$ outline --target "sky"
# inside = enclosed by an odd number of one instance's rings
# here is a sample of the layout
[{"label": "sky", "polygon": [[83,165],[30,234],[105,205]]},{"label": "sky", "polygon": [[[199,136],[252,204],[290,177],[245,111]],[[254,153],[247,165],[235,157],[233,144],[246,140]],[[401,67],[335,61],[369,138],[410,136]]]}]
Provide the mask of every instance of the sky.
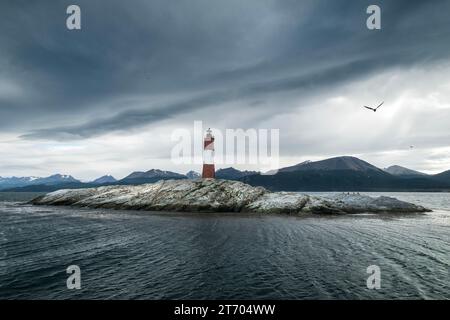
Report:
[{"label": "sky", "polygon": [[[219,129],[280,129],[280,166],[344,155],[356,156],[382,168],[395,164],[430,173],[450,170],[450,0],[425,1],[263,0],[134,0],[130,1],[108,0],[35,1],[5,0],[0,2],[0,176],[47,176],[54,173],[69,174],[86,181],[109,173],[120,179],[133,171],[145,171],[155,168],[184,173],[190,170],[201,171],[201,165],[177,164],[171,161],[172,133],[178,129],[193,130],[194,121],[202,121],[205,126]],[[366,26],[367,6],[375,4],[381,7],[381,30],[369,30]],[[68,30],[66,9],[71,3],[81,7],[81,30]],[[384,105],[375,113],[361,106],[377,106],[384,100]],[[251,165],[235,165],[240,169],[258,169]]]}]

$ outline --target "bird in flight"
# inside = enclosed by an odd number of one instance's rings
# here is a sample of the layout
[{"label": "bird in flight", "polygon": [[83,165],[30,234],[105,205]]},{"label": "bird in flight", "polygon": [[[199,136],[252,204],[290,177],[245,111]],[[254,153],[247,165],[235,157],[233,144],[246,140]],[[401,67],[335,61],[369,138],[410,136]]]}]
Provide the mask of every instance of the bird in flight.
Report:
[{"label": "bird in flight", "polygon": [[382,103],[375,108],[370,107],[366,106],[363,106],[366,108],[375,112],[377,111],[377,109],[381,107],[384,103],[384,100]]}]

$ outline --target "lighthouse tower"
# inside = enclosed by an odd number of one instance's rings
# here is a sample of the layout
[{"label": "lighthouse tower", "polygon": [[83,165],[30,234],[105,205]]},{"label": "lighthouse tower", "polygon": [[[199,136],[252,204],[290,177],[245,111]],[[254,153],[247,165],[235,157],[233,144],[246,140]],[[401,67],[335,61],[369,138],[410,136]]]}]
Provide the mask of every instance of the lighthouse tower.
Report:
[{"label": "lighthouse tower", "polygon": [[214,178],[215,176],[214,157],[214,137],[210,128],[206,131],[206,135],[204,139],[203,165],[202,176],[202,178]]}]

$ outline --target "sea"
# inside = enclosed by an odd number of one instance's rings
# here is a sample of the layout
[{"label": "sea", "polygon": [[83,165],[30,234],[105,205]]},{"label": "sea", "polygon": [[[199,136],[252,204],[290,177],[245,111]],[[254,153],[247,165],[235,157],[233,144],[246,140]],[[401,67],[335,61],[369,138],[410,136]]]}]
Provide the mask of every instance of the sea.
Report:
[{"label": "sea", "polygon": [[[331,216],[300,216],[268,214],[264,215],[229,213],[171,213],[72,208],[68,207],[33,206],[25,202],[38,195],[33,193],[0,193],[0,299],[450,299],[450,193],[368,193],[374,196],[386,195],[425,206],[434,211],[423,214],[370,214]],[[79,268],[79,289],[68,289],[67,282],[73,274],[66,271],[71,265]]]}]

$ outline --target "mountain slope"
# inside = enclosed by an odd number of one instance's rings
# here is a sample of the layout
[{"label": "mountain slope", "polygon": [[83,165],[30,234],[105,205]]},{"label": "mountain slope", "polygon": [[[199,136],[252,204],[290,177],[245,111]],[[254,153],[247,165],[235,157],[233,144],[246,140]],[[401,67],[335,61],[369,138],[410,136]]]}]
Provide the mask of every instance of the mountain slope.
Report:
[{"label": "mountain slope", "polygon": [[32,184],[32,182],[39,178],[33,177],[0,177],[0,189],[11,188],[26,186],[27,185]]},{"label": "mountain slope", "polygon": [[0,178],[0,188],[1,190],[14,188],[18,188],[30,186],[43,185],[49,186],[50,185],[62,184],[77,183],[82,183],[76,179],[69,175],[56,174],[51,176],[42,178],[43,177],[18,177],[4,178]]},{"label": "mountain slope", "polygon": [[258,174],[258,172],[254,171],[241,171],[231,167],[228,168],[216,170],[215,177],[219,179],[232,180],[238,180],[247,176],[252,175]]},{"label": "mountain slope", "polygon": [[425,176],[416,176],[406,179],[392,175],[364,161],[354,157],[338,157],[315,162],[309,162],[286,168],[280,169],[278,173],[274,175],[259,175],[261,174],[247,176],[239,180],[254,186],[261,186],[274,191],[418,191],[433,190],[437,191],[450,189],[450,182],[442,181]]},{"label": "mountain slope", "polygon": [[157,169],[152,169],[146,172],[134,172],[126,177],[119,181],[120,184],[134,184],[151,183],[156,182],[160,180],[181,179],[188,179],[185,175],[169,171],[165,171]]},{"label": "mountain slope", "polygon": [[298,164],[293,166],[280,169],[279,172],[293,172],[297,171],[318,170],[328,171],[341,170],[348,170],[365,172],[370,171],[375,171],[382,172],[382,170],[375,166],[374,166],[367,162],[357,158],[348,156],[341,157],[336,157],[319,161],[315,161],[313,162],[309,161]]},{"label": "mountain slope", "polygon": [[445,182],[450,183],[450,170],[437,174],[432,176],[434,179]]},{"label": "mountain slope", "polygon": [[94,184],[78,182],[71,182],[67,183],[64,183],[47,185],[43,184],[34,185],[30,185],[14,188],[4,189],[0,191],[4,192],[51,192],[63,189],[77,189],[97,187],[100,185],[98,184]]},{"label": "mountain slope", "polygon": [[33,180],[32,184],[37,185],[41,184],[46,185],[51,185],[65,183],[80,183],[80,181],[76,179],[69,175],[66,175],[57,174],[44,178],[40,178]]},{"label": "mountain slope", "polygon": [[395,165],[389,167],[384,169],[384,171],[389,173],[395,176],[409,177],[418,176],[423,176],[421,177],[427,176],[427,174],[417,171],[406,168],[401,166]]},{"label": "mountain slope", "polygon": [[117,181],[113,176],[109,175],[105,175],[92,181],[91,183],[94,184],[104,184],[115,183]]},{"label": "mountain slope", "polygon": [[186,173],[186,177],[189,179],[196,179],[201,177],[201,174],[197,172],[193,171],[190,171]]}]

